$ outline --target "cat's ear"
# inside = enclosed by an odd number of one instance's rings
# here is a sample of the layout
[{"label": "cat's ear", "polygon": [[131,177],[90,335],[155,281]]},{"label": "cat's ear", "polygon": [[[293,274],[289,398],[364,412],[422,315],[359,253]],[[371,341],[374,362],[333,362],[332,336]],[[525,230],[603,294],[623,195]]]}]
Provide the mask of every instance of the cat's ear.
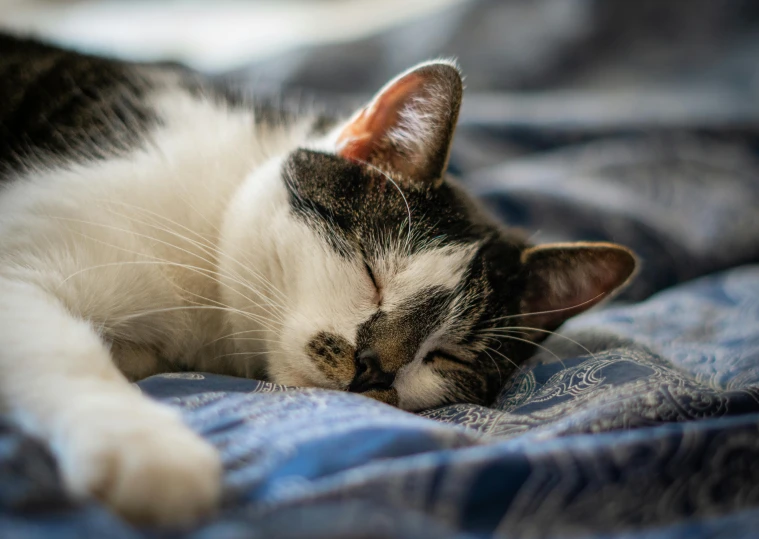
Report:
[{"label": "cat's ear", "polygon": [[398,76],[378,92],[367,106],[356,112],[343,128],[337,140],[337,154],[353,161],[367,163],[400,175],[407,181],[439,184],[447,166],[450,148],[459,112],[462,94],[462,78],[454,64],[445,62],[433,62],[420,65]]},{"label": "cat's ear", "polygon": [[626,248],[610,243],[568,243],[542,245],[527,249],[521,254],[526,282],[521,308],[524,324],[531,327],[553,330],[570,317],[582,312],[612,295],[634,275],[637,265],[637,260],[634,254]]}]

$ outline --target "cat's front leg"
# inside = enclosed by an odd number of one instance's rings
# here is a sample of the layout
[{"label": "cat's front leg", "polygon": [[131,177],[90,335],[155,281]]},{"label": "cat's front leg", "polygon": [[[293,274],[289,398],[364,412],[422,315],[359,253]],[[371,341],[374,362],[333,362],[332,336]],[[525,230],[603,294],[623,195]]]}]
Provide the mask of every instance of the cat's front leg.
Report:
[{"label": "cat's front leg", "polygon": [[81,496],[94,495],[132,522],[166,525],[183,525],[208,515],[215,507],[220,493],[221,465],[216,451],[186,427],[172,410],[134,394],[107,394],[96,389],[84,391],[85,395],[72,399],[58,419],[52,442],[66,483],[73,494]]},{"label": "cat's front leg", "polygon": [[97,497],[121,515],[135,522],[168,525],[187,524],[212,511],[218,502],[221,488],[221,464],[216,450],[185,426],[176,412],[139,394],[115,367],[105,346],[88,323],[74,317],[53,297],[32,285],[0,278],[0,400],[11,415],[26,431],[50,444],[66,484],[73,495]]}]

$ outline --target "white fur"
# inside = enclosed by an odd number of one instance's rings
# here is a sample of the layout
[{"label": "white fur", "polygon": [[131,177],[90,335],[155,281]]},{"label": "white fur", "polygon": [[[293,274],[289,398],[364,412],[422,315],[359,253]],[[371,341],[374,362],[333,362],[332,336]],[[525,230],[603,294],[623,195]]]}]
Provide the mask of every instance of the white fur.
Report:
[{"label": "white fur", "polygon": [[[311,228],[291,214],[280,170],[283,157],[298,145],[306,145],[306,127],[256,129],[252,113],[228,108],[179,91],[162,90],[153,96],[153,104],[164,122],[150,133],[145,147],[121,158],[31,172],[7,186],[0,199],[0,397],[12,415],[31,433],[51,443],[70,491],[79,495],[96,494],[125,517],[167,524],[184,523],[212,509],[219,499],[221,467],[214,449],[187,429],[170,409],[141,397],[126,381],[159,372],[159,360],[200,370],[255,376],[266,366],[275,382],[335,387],[305,356],[304,346],[317,331],[335,332],[352,342],[357,326],[379,309],[377,293],[360,260],[340,259]],[[391,312],[409,297],[429,286],[456,287],[473,250],[460,248],[432,249],[410,256],[400,247],[387,253],[375,271],[382,288],[382,308]],[[399,375],[397,385],[402,405],[415,408],[434,403],[445,382],[418,358]]]},{"label": "white fur", "polygon": [[[306,343],[319,331],[336,333],[355,345],[355,329],[378,310],[375,289],[360,257],[347,260],[337,255],[318,235],[317,231],[291,214],[284,185],[279,177],[280,161],[273,160],[254,173],[241,188],[231,206],[225,221],[222,248],[221,273],[225,276],[241,271],[235,260],[248,260],[244,273],[271,284],[271,290],[261,290],[266,299],[251,305],[243,279],[224,279],[223,298],[228,305],[257,317],[264,317],[275,312],[269,328],[259,328],[265,341],[247,340],[248,334],[238,341],[236,349],[250,352],[251,357],[267,358],[269,374],[279,383],[295,385],[311,385],[343,389],[350,380],[341,385],[329,380],[311,363],[306,354]],[[382,311],[393,312],[405,300],[434,285],[452,290],[458,284],[474,249],[451,247],[429,250],[409,256],[400,245],[380,256],[373,270],[382,290]],[[252,322],[244,316],[232,314],[233,334],[249,330]]]},{"label": "white fur", "polygon": [[446,380],[439,375],[429,366],[424,364],[419,358],[403,366],[397,374],[394,385],[399,397],[398,406],[403,409],[416,411],[431,407],[440,403],[440,398],[447,388]]},{"label": "white fur", "polygon": [[[292,132],[255,133],[252,115],[239,111],[231,112],[181,92],[156,94],[155,105],[165,124],[151,134],[148,145],[127,157],[28,174],[7,186],[0,198],[0,395],[10,413],[32,434],[50,441],[70,490],[79,495],[95,493],[122,514],[138,520],[174,524],[191,520],[215,507],[220,494],[220,463],[214,449],[186,428],[172,411],[137,394],[113,363],[133,379],[157,372],[156,350],[169,361],[188,361],[197,368],[211,365],[215,356],[228,350],[224,345],[203,346],[229,330],[222,311],[213,309],[219,297],[215,276],[219,227],[229,199],[246,174],[272,152],[292,145]],[[188,310],[180,308],[197,304],[212,307]],[[114,342],[109,350],[102,337]]]}]

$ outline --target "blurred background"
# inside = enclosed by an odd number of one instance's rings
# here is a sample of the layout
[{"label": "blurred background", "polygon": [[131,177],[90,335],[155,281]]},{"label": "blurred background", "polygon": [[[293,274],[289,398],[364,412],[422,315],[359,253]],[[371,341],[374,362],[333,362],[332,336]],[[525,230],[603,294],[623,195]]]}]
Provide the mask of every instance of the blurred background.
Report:
[{"label": "blurred background", "polygon": [[457,56],[466,71],[469,90],[513,90],[586,87],[625,88],[646,84],[691,86],[705,83],[717,90],[731,89],[755,96],[759,91],[759,41],[756,30],[759,19],[759,3],[751,0],[505,0],[216,0],[0,0],[0,25],[85,51],[144,61],[175,61],[212,74],[251,69],[268,82],[296,84],[323,90],[363,91],[377,87],[387,76],[416,62],[438,56]]},{"label": "blurred background", "polygon": [[510,223],[528,228],[536,242],[563,240],[611,240],[634,247],[644,260],[644,271],[625,297],[636,300],[680,281],[759,258],[759,2],[755,0],[273,0],[265,1],[113,0],[0,0],[0,26],[81,50],[133,60],[180,62],[256,95],[285,96],[284,102],[325,106],[344,111],[368,97],[394,75],[423,60],[442,56],[457,58],[466,77],[466,92],[450,168]]}]

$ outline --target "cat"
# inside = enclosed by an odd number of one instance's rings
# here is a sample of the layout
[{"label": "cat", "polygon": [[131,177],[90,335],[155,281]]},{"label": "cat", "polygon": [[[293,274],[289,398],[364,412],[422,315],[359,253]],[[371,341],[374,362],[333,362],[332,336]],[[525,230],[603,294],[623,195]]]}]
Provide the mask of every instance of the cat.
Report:
[{"label": "cat", "polygon": [[637,260],[627,248],[609,243],[530,245],[521,234],[497,222],[445,172],[462,99],[462,77],[454,61],[423,62],[394,78],[352,116],[334,119],[317,113],[279,114],[178,67],[133,64],[70,52],[27,39],[3,35],[0,41],[0,401],[11,420],[50,446],[71,495],[97,498],[124,518],[140,523],[179,527],[211,513],[220,501],[222,465],[215,449],[184,425],[176,410],[142,396],[131,382],[162,371],[193,370],[266,378],[280,384],[352,391],[410,411],[456,402],[489,403],[536,344],[568,318],[607,298],[630,280]]}]

